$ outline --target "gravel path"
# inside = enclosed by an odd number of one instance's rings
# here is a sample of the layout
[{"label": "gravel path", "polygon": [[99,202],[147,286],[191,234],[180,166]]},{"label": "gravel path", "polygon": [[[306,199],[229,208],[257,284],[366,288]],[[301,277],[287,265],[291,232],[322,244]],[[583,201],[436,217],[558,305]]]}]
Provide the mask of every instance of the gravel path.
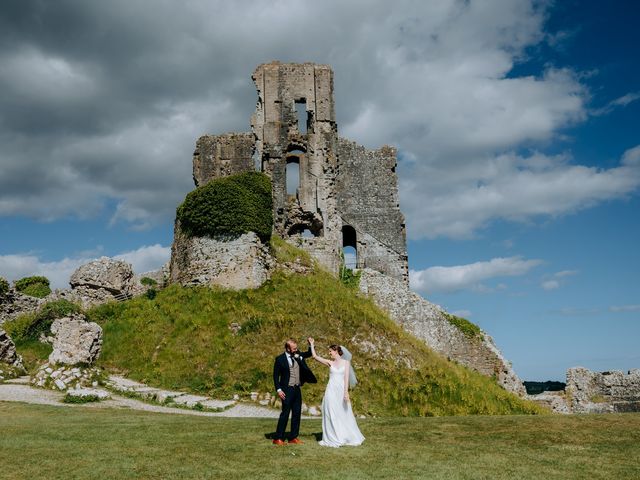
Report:
[{"label": "gravel path", "polygon": [[222,412],[208,412],[168,407],[146,403],[138,400],[112,394],[112,399],[84,404],[69,404],[61,403],[65,393],[31,387],[23,382],[0,383],[0,401],[18,402],[76,408],[125,408],[142,411],[187,415],[219,417],[242,417],[265,418],[277,418],[280,413],[274,410],[250,404],[239,403]]}]

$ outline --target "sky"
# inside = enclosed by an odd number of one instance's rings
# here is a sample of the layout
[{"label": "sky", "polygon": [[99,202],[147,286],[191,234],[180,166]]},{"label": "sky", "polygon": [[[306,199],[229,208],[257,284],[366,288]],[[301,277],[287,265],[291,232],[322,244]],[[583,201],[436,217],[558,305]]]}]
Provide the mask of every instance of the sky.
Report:
[{"label": "sky", "polygon": [[338,134],[374,149],[386,144],[397,146],[401,207],[407,222],[411,287],[429,300],[482,326],[525,380],[564,380],[567,368],[580,365],[598,371],[640,368],[640,126],[639,3],[632,1],[534,1],[530,0],[440,1],[289,0],[255,1],[156,0],[70,1],[4,0],[0,6],[0,275],[12,280],[35,274],[45,274],[56,288],[65,288],[75,267],[101,255],[124,258],[139,272],[156,269],[169,259],[175,208],[193,187],[191,162],[195,141],[201,134],[247,131],[257,98],[250,76],[257,65],[274,60],[330,64],[333,70]]}]

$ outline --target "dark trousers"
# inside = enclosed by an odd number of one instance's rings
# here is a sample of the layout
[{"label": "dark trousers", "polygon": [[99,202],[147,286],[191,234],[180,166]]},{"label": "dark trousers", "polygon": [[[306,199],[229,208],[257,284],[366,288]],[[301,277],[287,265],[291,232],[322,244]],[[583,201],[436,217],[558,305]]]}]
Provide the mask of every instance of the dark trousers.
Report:
[{"label": "dark trousers", "polygon": [[289,438],[290,440],[298,437],[300,424],[302,400],[301,390],[299,386],[294,387],[286,387],[283,391],[286,396],[282,403],[282,410],[278,421],[275,439],[285,440],[285,432],[290,413],[292,414],[291,423],[291,432]]}]

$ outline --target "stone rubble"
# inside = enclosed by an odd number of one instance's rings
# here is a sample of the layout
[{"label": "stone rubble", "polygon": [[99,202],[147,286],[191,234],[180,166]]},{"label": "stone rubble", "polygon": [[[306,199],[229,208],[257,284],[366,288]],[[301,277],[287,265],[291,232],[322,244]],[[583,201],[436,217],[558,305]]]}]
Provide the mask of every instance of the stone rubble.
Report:
[{"label": "stone rubble", "polygon": [[48,363],[41,365],[30,381],[33,386],[41,388],[63,391],[71,389],[87,388],[91,387],[96,388],[102,383],[102,379],[104,375],[100,368],[94,367],[59,365]]},{"label": "stone rubble", "polygon": [[102,389],[94,388],[75,388],[67,390],[67,395],[71,397],[76,397],[82,399],[90,397],[91,398],[96,398],[100,401],[105,400],[111,398],[111,394],[107,391]]},{"label": "stone rubble", "polygon": [[6,294],[0,297],[0,326],[6,321],[14,319],[18,316],[25,313],[32,313],[38,310],[47,300],[26,295],[12,288]]},{"label": "stone rubble", "polygon": [[77,314],[70,316],[55,320],[51,327],[51,332],[53,336],[53,350],[49,357],[49,364],[56,364],[75,365],[78,364],[91,364],[97,359],[100,354],[102,345],[102,328],[96,323],[86,321],[84,315]]},{"label": "stone rubble", "polygon": [[571,409],[567,402],[565,391],[547,391],[533,395],[527,395],[525,398],[551,410],[553,413],[564,414],[568,414],[572,413]]},{"label": "stone rubble", "polygon": [[[233,400],[221,400],[199,395],[195,395],[182,392],[171,391],[150,387],[144,384],[119,376],[111,375],[105,385],[113,391],[132,396],[163,405],[205,410],[210,411],[224,411],[246,403],[240,401],[240,397],[235,394]],[[268,406],[278,409],[281,405],[278,397],[268,393],[251,392],[247,400],[264,407]],[[312,416],[320,416],[320,409],[316,406],[308,407],[304,404],[302,413]]]}]

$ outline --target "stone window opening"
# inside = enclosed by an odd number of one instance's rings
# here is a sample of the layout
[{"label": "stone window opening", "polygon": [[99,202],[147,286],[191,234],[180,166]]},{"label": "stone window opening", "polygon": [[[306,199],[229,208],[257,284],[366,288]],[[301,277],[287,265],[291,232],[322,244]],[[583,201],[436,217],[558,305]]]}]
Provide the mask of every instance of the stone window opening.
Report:
[{"label": "stone window opening", "polygon": [[288,196],[293,196],[297,198],[298,194],[298,190],[300,186],[300,158],[296,156],[287,156],[285,177],[286,185],[286,192]]},{"label": "stone window opening", "polygon": [[358,265],[357,236],[355,228],[349,225],[344,225],[342,228],[342,243],[343,245],[342,252],[344,260],[344,266],[348,269],[355,269]]},{"label": "stone window opening", "polygon": [[298,130],[299,134],[306,134],[308,130],[310,122],[310,114],[307,110],[306,105],[306,101],[305,97],[295,101],[295,106],[297,122]]},{"label": "stone window opening", "polygon": [[323,236],[323,227],[321,222],[317,221],[308,222],[304,221],[306,222],[296,224],[289,227],[287,232],[288,236],[299,236],[303,238],[310,239]]},{"label": "stone window opening", "polygon": [[301,168],[300,170],[301,159],[305,152],[299,148],[295,147],[294,148],[290,148],[286,158],[285,174],[286,192],[287,196],[293,196],[298,198],[298,193],[301,183]]}]

